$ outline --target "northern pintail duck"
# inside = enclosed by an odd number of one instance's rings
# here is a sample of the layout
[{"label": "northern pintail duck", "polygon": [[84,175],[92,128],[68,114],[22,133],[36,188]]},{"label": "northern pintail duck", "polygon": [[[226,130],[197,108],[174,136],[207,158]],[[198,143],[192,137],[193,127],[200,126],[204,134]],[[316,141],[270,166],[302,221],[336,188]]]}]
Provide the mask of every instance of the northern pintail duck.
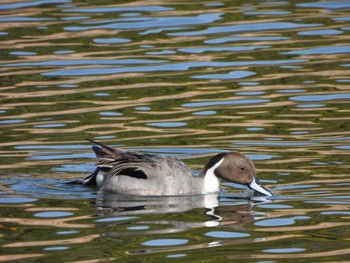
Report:
[{"label": "northern pintail duck", "polygon": [[96,170],[90,175],[83,179],[80,179],[74,182],[86,185],[96,185],[103,193],[117,193],[130,195],[153,196],[199,195],[219,192],[220,188],[220,178],[227,181],[247,186],[260,194],[267,196],[272,196],[271,192],[259,183],[253,162],[244,155],[237,152],[230,152],[220,153],[211,158],[201,172],[199,176],[194,176],[192,171],[181,161],[174,157],[143,153],[132,151],[126,151],[119,149],[109,147],[97,142],[90,141],[98,145],[92,146],[97,158]]}]

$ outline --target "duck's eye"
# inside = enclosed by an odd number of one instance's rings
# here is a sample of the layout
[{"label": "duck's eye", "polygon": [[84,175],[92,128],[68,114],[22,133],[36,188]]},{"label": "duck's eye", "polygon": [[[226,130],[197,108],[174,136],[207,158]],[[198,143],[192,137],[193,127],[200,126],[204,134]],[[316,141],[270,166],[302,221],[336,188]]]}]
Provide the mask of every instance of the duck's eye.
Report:
[{"label": "duck's eye", "polygon": [[245,167],[241,167],[241,169],[240,167],[241,171],[245,171],[246,170]]}]

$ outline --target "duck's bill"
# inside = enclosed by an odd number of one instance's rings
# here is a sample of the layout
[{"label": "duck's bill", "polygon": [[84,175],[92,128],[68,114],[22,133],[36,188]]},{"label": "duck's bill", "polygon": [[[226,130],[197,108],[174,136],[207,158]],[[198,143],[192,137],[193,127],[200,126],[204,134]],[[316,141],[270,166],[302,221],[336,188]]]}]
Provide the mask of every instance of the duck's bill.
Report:
[{"label": "duck's bill", "polygon": [[260,184],[258,180],[254,178],[252,182],[248,185],[248,187],[257,192],[263,195],[268,196],[273,196],[273,194],[267,189],[262,185]]}]

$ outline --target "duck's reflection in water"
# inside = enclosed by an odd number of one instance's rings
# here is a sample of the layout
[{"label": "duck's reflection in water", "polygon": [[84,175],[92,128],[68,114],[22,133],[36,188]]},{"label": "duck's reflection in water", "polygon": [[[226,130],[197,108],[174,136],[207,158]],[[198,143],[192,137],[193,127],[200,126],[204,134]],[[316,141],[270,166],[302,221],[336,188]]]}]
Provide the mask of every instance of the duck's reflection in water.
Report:
[{"label": "duck's reflection in water", "polygon": [[[132,223],[136,225],[162,225],[168,227],[154,230],[131,231],[106,233],[106,235],[113,236],[147,234],[159,234],[180,232],[194,228],[223,226],[238,230],[244,230],[246,224],[254,220],[255,216],[252,209],[257,202],[243,198],[225,198],[225,202],[220,203],[220,198],[216,195],[178,196],[147,197],[145,196],[131,196],[115,194],[101,194],[98,195],[96,203],[99,217],[104,218],[134,216],[141,220],[134,220]],[[181,220],[175,219],[169,220],[167,214],[176,214],[188,212],[195,209],[203,209],[204,219],[202,222],[193,222],[193,220],[182,220],[185,218],[189,219],[189,217],[183,216],[171,216],[175,218],[181,218]],[[147,220],[147,215],[164,215],[155,220]]]}]

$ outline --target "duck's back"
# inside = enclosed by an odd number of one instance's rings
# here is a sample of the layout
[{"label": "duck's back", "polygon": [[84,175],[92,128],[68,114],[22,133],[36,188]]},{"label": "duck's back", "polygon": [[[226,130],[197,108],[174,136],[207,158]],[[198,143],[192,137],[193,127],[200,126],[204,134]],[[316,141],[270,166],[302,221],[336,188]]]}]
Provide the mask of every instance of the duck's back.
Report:
[{"label": "duck's back", "polygon": [[148,154],[132,153],[128,153],[132,155],[125,158],[118,159],[113,161],[113,167],[105,174],[103,183],[101,190],[105,192],[110,192],[126,194],[141,195],[173,195],[196,194],[200,194],[199,183],[200,185],[200,178],[193,178],[192,171],[179,160],[173,157],[161,156]]}]

